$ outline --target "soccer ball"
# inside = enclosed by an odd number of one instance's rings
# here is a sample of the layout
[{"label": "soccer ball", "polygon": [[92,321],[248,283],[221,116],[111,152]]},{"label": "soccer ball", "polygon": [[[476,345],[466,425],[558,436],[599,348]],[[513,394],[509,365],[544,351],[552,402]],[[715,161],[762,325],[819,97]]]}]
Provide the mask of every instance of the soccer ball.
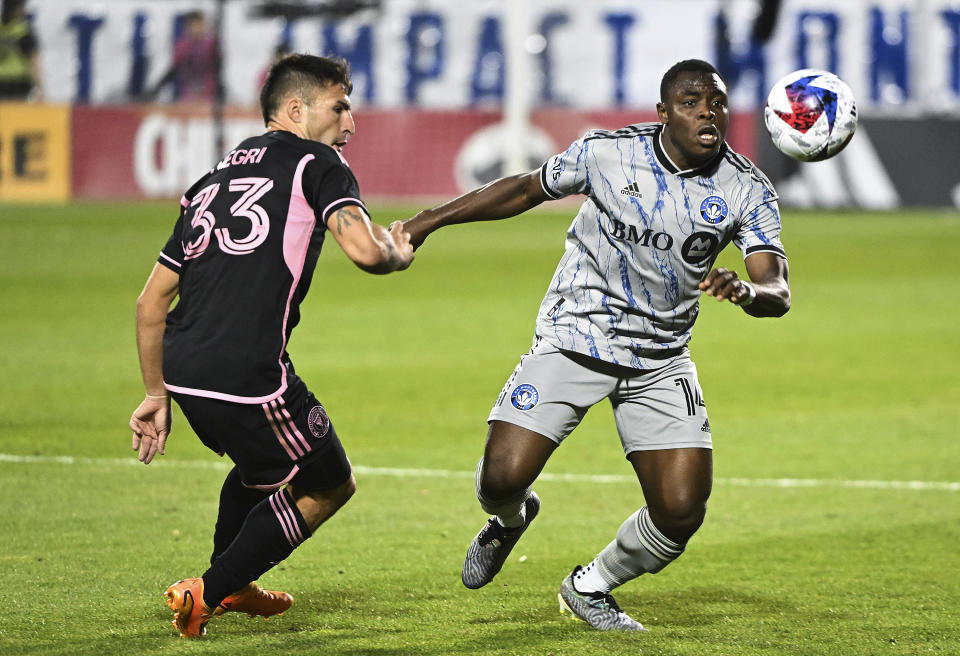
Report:
[{"label": "soccer ball", "polygon": [[832,73],[815,69],[801,69],[787,75],[776,82],[769,93],[764,112],[765,123],[775,146],[784,153],[798,160],[808,162],[824,160],[839,153],[851,139],[857,126],[857,113],[855,99],[849,86]]}]

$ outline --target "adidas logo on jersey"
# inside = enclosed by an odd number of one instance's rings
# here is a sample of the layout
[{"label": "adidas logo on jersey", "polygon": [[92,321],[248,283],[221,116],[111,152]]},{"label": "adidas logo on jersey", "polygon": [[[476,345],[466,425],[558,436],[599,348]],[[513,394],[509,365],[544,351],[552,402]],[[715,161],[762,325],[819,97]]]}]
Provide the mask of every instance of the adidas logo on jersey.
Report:
[{"label": "adidas logo on jersey", "polygon": [[711,430],[708,418],[704,422],[703,426],[701,427],[701,431],[704,432],[710,433],[712,431]]},{"label": "adidas logo on jersey", "polygon": [[636,182],[632,182],[626,186],[619,192],[623,195],[627,195],[632,196],[636,198],[641,198],[642,195]]}]

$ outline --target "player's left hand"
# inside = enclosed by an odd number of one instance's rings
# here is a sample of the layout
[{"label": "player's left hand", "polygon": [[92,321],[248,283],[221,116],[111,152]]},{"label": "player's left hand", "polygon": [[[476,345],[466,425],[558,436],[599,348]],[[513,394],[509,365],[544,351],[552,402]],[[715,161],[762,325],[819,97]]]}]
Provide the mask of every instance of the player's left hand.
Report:
[{"label": "player's left hand", "polygon": [[707,275],[706,279],[699,284],[699,288],[706,294],[714,297],[719,301],[728,300],[732,303],[737,305],[751,297],[749,285],[739,278],[737,272],[720,267],[714,269]]},{"label": "player's left hand", "polygon": [[148,465],[157,453],[164,456],[166,439],[169,434],[171,425],[170,397],[156,398],[146,397],[134,412],[129,422],[129,426],[133,432],[132,445],[133,450],[138,451],[138,460]]}]

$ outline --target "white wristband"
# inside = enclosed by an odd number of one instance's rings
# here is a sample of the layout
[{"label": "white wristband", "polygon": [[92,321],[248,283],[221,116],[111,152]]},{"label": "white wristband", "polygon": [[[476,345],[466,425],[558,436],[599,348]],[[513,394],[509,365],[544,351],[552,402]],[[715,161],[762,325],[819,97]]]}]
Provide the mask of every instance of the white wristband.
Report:
[{"label": "white wristband", "polygon": [[756,288],[751,283],[741,280],[741,282],[747,289],[748,294],[746,298],[741,300],[737,304],[741,307],[749,305],[756,299],[757,293]]}]

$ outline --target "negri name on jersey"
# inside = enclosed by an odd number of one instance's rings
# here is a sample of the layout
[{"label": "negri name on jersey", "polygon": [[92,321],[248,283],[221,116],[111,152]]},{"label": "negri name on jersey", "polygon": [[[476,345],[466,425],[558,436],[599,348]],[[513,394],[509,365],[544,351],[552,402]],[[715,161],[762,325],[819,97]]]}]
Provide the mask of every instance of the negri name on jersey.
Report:
[{"label": "negri name on jersey", "polygon": [[216,170],[221,170],[231,165],[241,165],[255,163],[259,163],[262,159],[268,147],[265,146],[261,148],[241,149],[235,149],[229,152],[216,166]]}]

